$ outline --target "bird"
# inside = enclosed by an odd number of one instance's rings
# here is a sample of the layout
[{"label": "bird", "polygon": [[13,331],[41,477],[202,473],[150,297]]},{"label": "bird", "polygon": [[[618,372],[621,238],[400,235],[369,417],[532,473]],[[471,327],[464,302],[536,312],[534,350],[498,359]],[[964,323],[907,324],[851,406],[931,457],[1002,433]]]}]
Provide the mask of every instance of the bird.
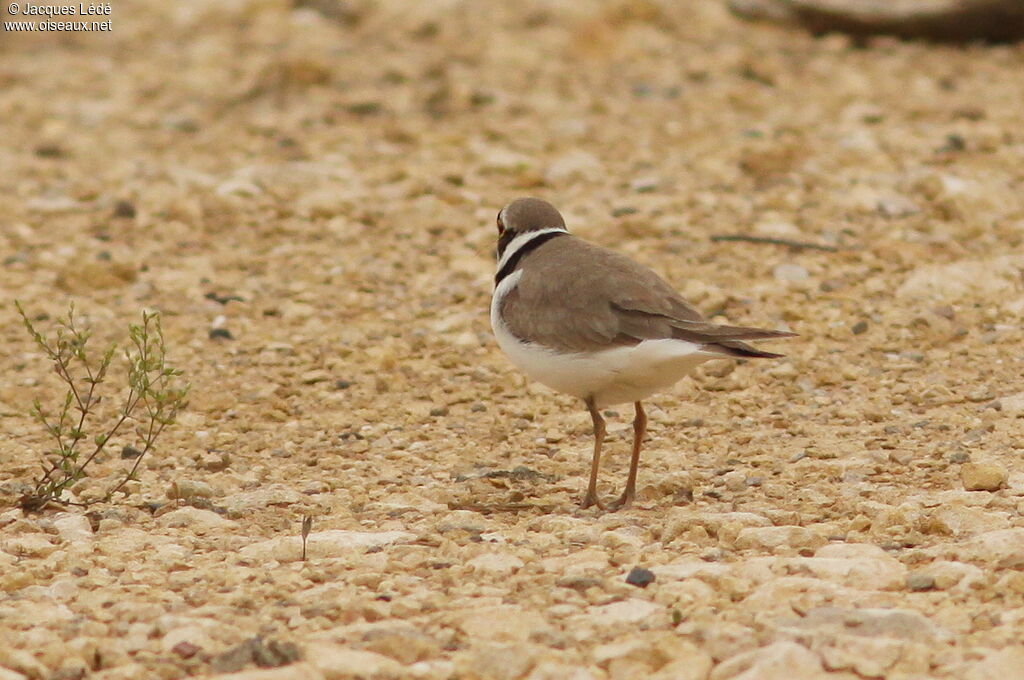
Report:
[{"label": "bird", "polygon": [[[710,323],[657,273],[622,254],[588,242],[569,233],[562,215],[550,202],[528,196],[505,205],[497,214],[497,265],[489,319],[499,347],[520,371],[551,389],[583,400],[593,422],[594,445],[588,486],[580,507],[614,511],[630,507],[635,499],[638,467],[648,420],[641,401],[672,386],[705,361],[724,358],[778,358],[784,355],[758,350],[745,341],[777,339],[796,335],[792,332]],[[632,454],[625,488],[617,500],[606,504],[598,495],[597,483],[606,426],[600,408],[630,402],[634,404]]]}]

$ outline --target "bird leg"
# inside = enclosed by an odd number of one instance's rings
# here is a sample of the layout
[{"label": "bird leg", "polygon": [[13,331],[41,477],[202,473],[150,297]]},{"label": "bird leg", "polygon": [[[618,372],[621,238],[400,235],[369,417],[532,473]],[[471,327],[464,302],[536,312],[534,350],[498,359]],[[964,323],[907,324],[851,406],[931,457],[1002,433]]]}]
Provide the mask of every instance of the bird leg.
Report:
[{"label": "bird leg", "polygon": [[646,432],[647,418],[640,401],[635,402],[635,417],[633,423],[634,432],[632,454],[626,485],[622,496],[611,504],[608,509],[613,511],[630,507],[635,497],[635,489],[642,442]]},{"label": "bird leg", "polygon": [[588,397],[585,402],[592,418],[595,438],[591,472],[587,491],[580,508],[586,509],[596,504],[602,510],[607,509],[597,496],[597,482],[602,446],[605,434],[605,422],[598,410],[594,401],[593,397]]}]

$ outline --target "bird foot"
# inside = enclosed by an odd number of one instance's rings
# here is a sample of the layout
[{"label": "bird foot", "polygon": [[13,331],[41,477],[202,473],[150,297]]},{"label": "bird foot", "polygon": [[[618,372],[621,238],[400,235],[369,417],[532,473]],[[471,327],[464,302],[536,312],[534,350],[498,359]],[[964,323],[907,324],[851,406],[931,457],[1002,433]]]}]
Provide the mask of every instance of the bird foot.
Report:
[{"label": "bird foot", "polygon": [[609,512],[615,512],[621,509],[627,509],[632,506],[634,498],[634,494],[628,493],[623,493],[623,495],[603,508],[604,509]]},{"label": "bird foot", "polygon": [[596,492],[597,491],[589,490],[580,505],[581,509],[587,509],[595,505],[600,509],[604,511],[608,510],[607,506],[601,501]]},{"label": "bird foot", "polygon": [[596,492],[592,493],[588,492],[584,498],[580,505],[581,509],[586,509],[596,505],[601,510],[607,512],[615,512],[621,509],[627,509],[632,506],[634,499],[634,494],[625,493],[616,500],[609,503],[605,503],[601,501]]}]

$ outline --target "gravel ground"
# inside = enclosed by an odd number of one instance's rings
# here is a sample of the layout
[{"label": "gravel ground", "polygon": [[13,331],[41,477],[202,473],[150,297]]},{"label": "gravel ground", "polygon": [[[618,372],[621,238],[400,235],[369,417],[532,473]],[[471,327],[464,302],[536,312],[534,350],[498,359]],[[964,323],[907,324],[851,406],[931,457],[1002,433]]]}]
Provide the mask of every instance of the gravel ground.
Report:
[{"label": "gravel ground", "polygon": [[[345,678],[615,679],[1012,678],[1024,663],[1024,358],[1024,133],[1024,51],[1014,46],[946,46],[821,36],[734,20],[718,2],[415,2],[235,0],[211,3],[113,3],[111,33],[4,33],[0,45],[0,389],[0,679]],[[525,381],[497,350],[487,323],[496,210],[520,194],[554,201],[576,233],[650,264],[714,319],[795,330],[781,361],[715,364],[652,401],[636,508],[613,514],[578,510],[591,450],[590,420],[579,403]],[[147,459],[127,499],[26,515],[14,505],[48,441],[26,414],[32,398],[57,399],[56,378],[17,320],[15,297],[45,326],[73,301],[100,341],[115,337],[147,307],[161,310],[171,361],[187,370],[192,404]],[[619,490],[626,474],[631,413],[611,414],[604,493]],[[113,449],[73,491],[73,499],[95,499],[127,464]],[[817,244],[817,249],[713,239],[737,233]],[[300,561],[300,524],[313,516],[307,561]]]}]

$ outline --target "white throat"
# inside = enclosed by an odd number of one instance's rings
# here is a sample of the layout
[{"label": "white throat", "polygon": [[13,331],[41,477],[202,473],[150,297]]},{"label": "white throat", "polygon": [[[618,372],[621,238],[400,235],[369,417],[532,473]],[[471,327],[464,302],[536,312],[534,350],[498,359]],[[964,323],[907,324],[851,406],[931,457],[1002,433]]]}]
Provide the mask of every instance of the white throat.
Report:
[{"label": "white throat", "polygon": [[506,248],[501,258],[497,264],[496,271],[500,271],[505,265],[510,260],[525,246],[534,239],[552,233],[569,233],[566,229],[559,227],[554,228],[549,228],[533,231],[525,232],[514,237]]}]

